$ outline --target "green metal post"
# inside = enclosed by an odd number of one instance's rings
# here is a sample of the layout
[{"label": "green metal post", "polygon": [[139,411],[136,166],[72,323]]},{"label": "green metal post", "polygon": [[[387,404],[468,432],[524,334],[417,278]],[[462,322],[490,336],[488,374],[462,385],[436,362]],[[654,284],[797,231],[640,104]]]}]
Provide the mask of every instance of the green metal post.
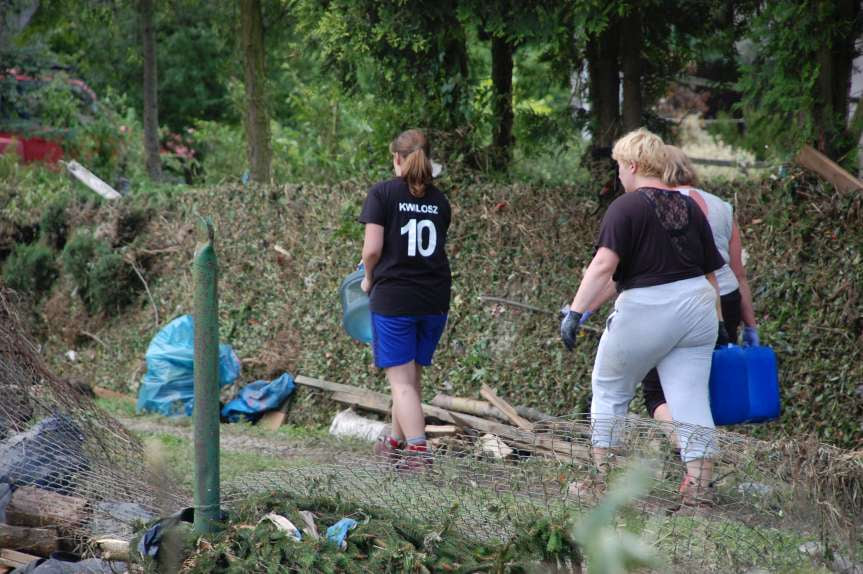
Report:
[{"label": "green metal post", "polygon": [[219,374],[218,363],[219,353],[218,344],[219,328],[218,323],[217,260],[214,248],[214,232],[212,223],[208,218],[205,223],[208,241],[197,246],[194,265],[195,285],[195,349],[194,372],[195,395],[194,414],[195,457],[194,526],[199,534],[217,531],[220,514],[219,431]]}]

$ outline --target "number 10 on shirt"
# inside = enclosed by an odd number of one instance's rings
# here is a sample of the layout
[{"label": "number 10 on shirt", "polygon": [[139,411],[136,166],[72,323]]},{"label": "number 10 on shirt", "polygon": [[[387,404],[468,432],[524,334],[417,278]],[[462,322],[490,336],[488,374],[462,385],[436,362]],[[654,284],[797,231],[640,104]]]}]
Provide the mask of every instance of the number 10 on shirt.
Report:
[{"label": "number 10 on shirt", "polygon": [[[427,219],[418,221],[412,218],[400,229],[401,235],[408,234],[408,256],[416,256],[418,250],[420,255],[426,257],[431,255],[434,251],[436,247],[436,229],[432,221]],[[423,231],[428,228],[428,241],[424,243]]]}]

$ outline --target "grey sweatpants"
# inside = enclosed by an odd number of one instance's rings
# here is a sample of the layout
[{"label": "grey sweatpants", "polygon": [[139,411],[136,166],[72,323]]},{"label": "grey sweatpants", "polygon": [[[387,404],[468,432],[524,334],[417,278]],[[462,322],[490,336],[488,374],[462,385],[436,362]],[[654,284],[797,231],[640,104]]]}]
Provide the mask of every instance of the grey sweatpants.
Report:
[{"label": "grey sweatpants", "polygon": [[656,367],[673,420],[680,424],[677,429],[683,462],[687,462],[711,456],[715,452],[714,425],[710,408],[708,384],[713,351],[717,335],[716,292],[704,276],[661,285],[626,290],[616,299],[614,311],[609,317],[598,348],[592,375],[592,442],[595,447],[607,448],[619,445],[623,422],[637,385],[652,368]]}]

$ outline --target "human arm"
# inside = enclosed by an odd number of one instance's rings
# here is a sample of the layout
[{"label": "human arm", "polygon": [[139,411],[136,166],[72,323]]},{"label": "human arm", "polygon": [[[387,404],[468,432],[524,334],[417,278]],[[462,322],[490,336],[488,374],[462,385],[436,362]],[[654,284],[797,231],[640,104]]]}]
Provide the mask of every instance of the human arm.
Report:
[{"label": "human arm", "polygon": [[589,310],[593,311],[610,298],[616,291],[612,277],[620,260],[618,254],[606,247],[599,247],[595,255],[584,274],[578,290],[570,306],[572,310],[581,313]]},{"label": "human arm", "polygon": [[365,275],[362,281],[361,286],[362,290],[367,293],[371,290],[373,279],[373,275],[374,269],[380,259],[382,253],[384,238],[384,226],[372,223],[366,223],[362,255],[362,259],[365,271]]},{"label": "human arm", "polygon": [[742,258],[742,244],[738,225],[735,221],[733,225],[731,239],[729,245],[729,265],[733,272],[737,280],[741,297],[741,314],[744,324],[749,327],[757,328],[757,323],[755,317],[751,291]]}]

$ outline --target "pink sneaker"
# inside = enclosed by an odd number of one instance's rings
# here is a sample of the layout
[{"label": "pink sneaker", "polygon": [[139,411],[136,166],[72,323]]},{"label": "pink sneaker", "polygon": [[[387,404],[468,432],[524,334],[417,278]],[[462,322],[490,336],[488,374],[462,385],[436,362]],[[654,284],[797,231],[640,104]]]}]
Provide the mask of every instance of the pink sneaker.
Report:
[{"label": "pink sneaker", "polygon": [[424,472],[430,469],[433,463],[433,456],[426,444],[416,445],[408,444],[405,448],[399,449],[394,453],[397,458],[395,465],[397,471],[410,474]]},{"label": "pink sneaker", "polygon": [[398,452],[397,451],[405,445],[391,437],[381,437],[374,443],[373,452],[376,457],[380,458],[389,463],[396,463],[399,457]]}]

